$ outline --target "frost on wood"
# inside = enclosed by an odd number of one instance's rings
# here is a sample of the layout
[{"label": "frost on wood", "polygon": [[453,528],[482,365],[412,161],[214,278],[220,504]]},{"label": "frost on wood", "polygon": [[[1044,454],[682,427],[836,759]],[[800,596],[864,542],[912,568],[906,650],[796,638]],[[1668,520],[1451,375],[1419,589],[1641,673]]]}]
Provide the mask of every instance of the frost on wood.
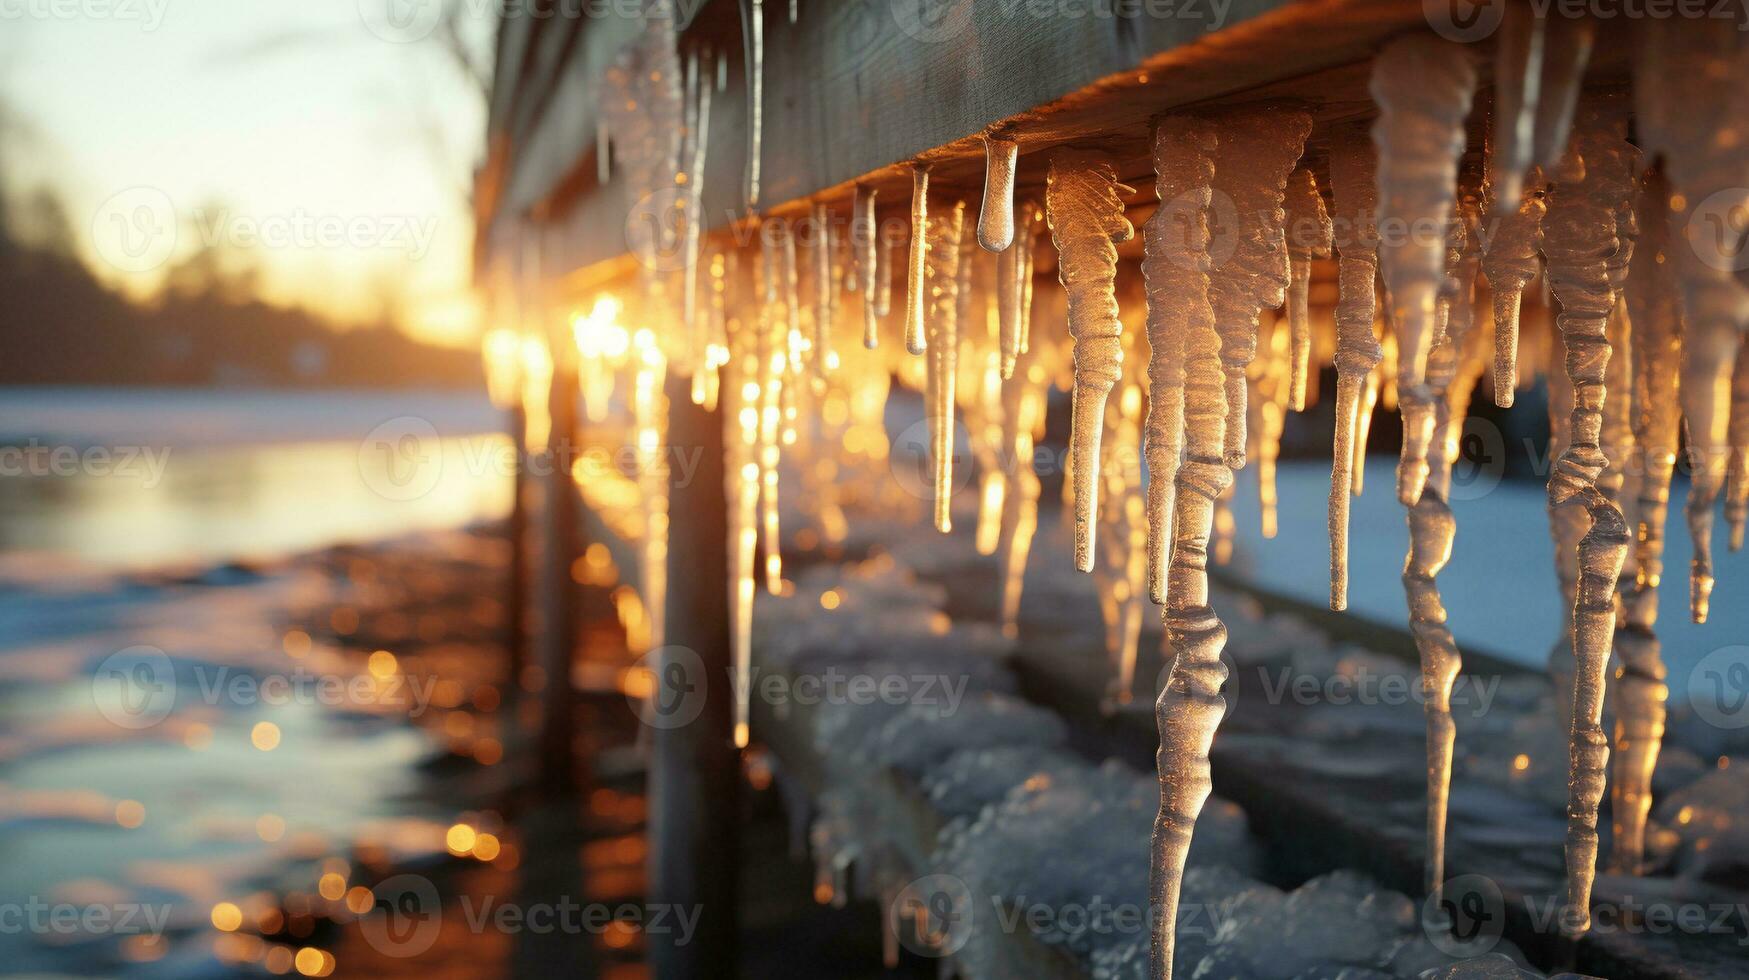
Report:
[{"label": "frost on wood", "polygon": [[1331,184],[1339,229],[1334,241],[1338,259],[1339,293],[1335,316],[1337,327],[1336,369],[1338,378],[1332,472],[1328,506],[1330,550],[1330,609],[1340,611],[1346,609],[1349,508],[1359,462],[1355,434],[1361,393],[1382,358],[1382,348],[1374,332],[1376,302],[1375,283],[1377,264],[1377,208],[1376,163],[1371,142],[1355,127],[1334,135],[1330,152]]},{"label": "frost on wood", "polygon": [[[1184,402],[1186,457],[1177,472],[1173,513],[1174,533],[1167,587],[1166,634],[1176,659],[1155,707],[1161,745],[1156,758],[1162,797],[1154,828],[1151,852],[1151,978],[1171,980],[1176,917],[1185,863],[1195,822],[1211,790],[1208,751],[1226,704],[1219,691],[1227,672],[1220,658],[1227,631],[1209,604],[1207,566],[1216,499],[1231,485],[1234,475],[1223,459],[1227,410],[1220,338],[1210,316],[1187,315],[1184,342]],[[1197,269],[1206,265],[1204,237],[1193,232],[1184,238],[1186,268]],[[1196,167],[1190,167],[1182,177],[1192,193],[1201,182]],[[1184,149],[1212,157],[1205,139]]]},{"label": "frost on wood", "polygon": [[926,317],[928,366],[926,400],[929,416],[934,524],[942,532],[950,531],[955,423],[955,388],[958,368],[961,247],[965,207],[964,202],[956,202],[945,212],[931,217],[922,233],[928,236],[926,276],[931,301]]},{"label": "frost on wood", "polygon": [[986,151],[986,174],[983,197],[977,228],[977,240],[981,247],[992,252],[1005,252],[1014,240],[1014,225],[1013,198],[1018,146],[1014,140],[991,132],[983,137]]},{"label": "frost on wood", "polygon": [[1554,172],[1543,243],[1553,293],[1562,308],[1557,320],[1571,395],[1571,410],[1561,450],[1548,484],[1552,519],[1588,528],[1576,547],[1578,579],[1572,617],[1573,666],[1567,844],[1568,905],[1562,926],[1578,934],[1588,929],[1590,894],[1597,850],[1596,819],[1604,784],[1609,745],[1600,725],[1606,670],[1614,638],[1616,585],[1628,551],[1628,534],[1619,509],[1600,492],[1596,483],[1608,462],[1602,450],[1603,413],[1610,348],[1606,327],[1615,301],[1608,262],[1622,246],[1618,231],[1617,207],[1631,197],[1638,152],[1625,141],[1627,119],[1618,107],[1599,100],[1584,107],[1569,150]]},{"label": "frost on wood", "polygon": [[1285,235],[1286,216],[1282,206],[1287,181],[1313,125],[1308,112],[1286,109],[1258,109],[1230,114],[1214,121],[1218,136],[1212,194],[1222,214],[1231,213],[1234,227],[1222,229],[1223,237],[1210,248],[1218,251],[1211,266],[1209,294],[1221,343],[1221,356],[1226,379],[1227,413],[1223,457],[1231,469],[1245,466],[1247,394],[1245,372],[1256,352],[1258,316],[1262,310],[1281,306],[1290,277]]},{"label": "frost on wood", "polygon": [[1059,256],[1059,279],[1067,296],[1069,332],[1074,344],[1074,379],[1070,449],[1074,497],[1074,553],[1077,570],[1091,571],[1094,555],[1094,521],[1097,510],[1100,442],[1105,403],[1121,372],[1120,323],[1115,295],[1116,243],[1129,240],[1134,230],[1125,217],[1118,184],[1114,164],[1101,153],[1069,147],[1053,151],[1047,181],[1047,218]]},{"label": "frost on wood", "polygon": [[1428,473],[1426,454],[1433,435],[1435,404],[1425,382],[1428,353],[1435,334],[1438,297],[1445,277],[1446,230],[1455,206],[1457,167],[1466,142],[1464,126],[1476,84],[1475,68],[1465,47],[1429,36],[1413,35],[1391,42],[1375,60],[1370,90],[1381,111],[1372,133],[1379,153],[1380,222],[1405,233],[1386,236],[1380,243],[1380,264],[1399,344],[1399,401],[1404,427],[1402,457],[1398,472],[1398,498],[1407,506],[1419,499]]},{"label": "frost on wood", "polygon": [[1284,203],[1291,276],[1287,296],[1287,308],[1291,334],[1291,370],[1287,406],[1294,411],[1304,411],[1311,350],[1311,328],[1308,299],[1311,259],[1330,257],[1333,239],[1333,225],[1311,169],[1301,167],[1292,172],[1286,186]]},{"label": "frost on wood", "polygon": [[1734,275],[1741,230],[1730,226],[1731,217],[1749,211],[1749,159],[1742,151],[1743,120],[1749,116],[1749,92],[1737,82],[1749,74],[1749,46],[1741,43],[1740,25],[1729,18],[1677,19],[1650,20],[1641,25],[1635,69],[1637,137],[1648,155],[1661,154],[1673,192],[1669,199],[1673,233],[1688,240],[1672,251],[1686,315],[1681,372],[1681,398],[1693,475],[1686,513],[1695,552],[1690,574],[1690,618],[1705,622],[1713,584],[1711,537],[1714,508],[1726,473],[1730,382],[1745,328],[1749,328],[1749,293]]},{"label": "frost on wood", "polygon": [[1643,867],[1646,820],[1652,800],[1650,788],[1665,726],[1666,673],[1656,629],[1670,488],[1679,445],[1680,411],[1676,394],[1681,353],[1680,310],[1669,257],[1668,186],[1655,171],[1647,175],[1639,196],[1639,241],[1630,265],[1626,286],[1626,303],[1634,341],[1631,426],[1634,443],[1631,459],[1639,470],[1634,529],[1634,583],[1622,595],[1623,622],[1617,629],[1615,645],[1620,664],[1611,696],[1616,704],[1615,750],[1611,781],[1613,826],[1611,867],[1620,873],[1639,874]]},{"label": "frost on wood", "polygon": [[1153,603],[1165,603],[1174,489],[1183,444],[1185,339],[1194,331],[1213,330],[1214,315],[1208,299],[1208,208],[1214,169],[1215,129],[1207,120],[1176,115],[1160,121],[1155,128],[1153,153],[1157,192],[1161,205],[1145,225],[1142,268],[1148,297],[1147,327],[1151,350],[1148,372],[1150,398],[1143,439],[1149,479],[1146,493],[1148,593]]},{"label": "frost on wood", "polygon": [[912,169],[913,185],[910,228],[911,232],[904,319],[904,340],[907,350],[915,355],[924,353],[926,344],[924,321],[926,300],[924,279],[926,254],[928,249],[927,236],[928,214],[927,201],[929,170],[925,164],[914,164]]}]

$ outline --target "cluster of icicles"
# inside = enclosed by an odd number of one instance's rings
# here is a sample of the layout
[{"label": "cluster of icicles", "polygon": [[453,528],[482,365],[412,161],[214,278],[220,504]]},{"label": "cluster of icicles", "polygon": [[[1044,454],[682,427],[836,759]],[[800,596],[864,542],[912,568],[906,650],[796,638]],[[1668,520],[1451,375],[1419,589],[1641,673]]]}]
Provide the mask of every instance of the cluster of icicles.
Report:
[{"label": "cluster of icicles", "polygon": [[[1210,790],[1208,750],[1223,711],[1225,627],[1210,605],[1207,571],[1224,495],[1248,463],[1260,472],[1266,534],[1273,535],[1273,468],[1285,416],[1313,402],[1320,368],[1334,366],[1336,423],[1329,502],[1330,607],[1346,607],[1348,518],[1374,404],[1399,407],[1404,430],[1396,490],[1411,532],[1403,579],[1427,697],[1427,889],[1436,899],[1443,881],[1445,814],[1454,732],[1448,701],[1461,661],[1435,579],[1453,547],[1452,472],[1473,390],[1491,372],[1496,405],[1512,404],[1521,347],[1547,372],[1554,443],[1547,498],[1569,625],[1553,664],[1571,694],[1567,930],[1586,932],[1606,774],[1615,794],[1615,868],[1638,872],[1664,713],[1663,667],[1654,630],[1664,528],[1680,431],[1685,431],[1694,480],[1686,518],[1695,541],[1690,615],[1703,622],[1712,588],[1711,515],[1722,494],[1735,549],[1749,511],[1749,294],[1735,271],[1693,243],[1699,205],[1736,217],[1749,207],[1749,154],[1738,149],[1749,91],[1714,81],[1749,77],[1749,55],[1729,21],[1644,21],[1634,92],[1580,92],[1593,26],[1512,7],[1497,37],[1489,146],[1467,155],[1466,129],[1478,83],[1476,49],[1418,34],[1390,42],[1373,64],[1374,125],[1335,124],[1307,154],[1315,119],[1304,105],[1267,104],[1157,118],[1151,136],[1155,207],[1143,223],[1139,278],[1119,248],[1134,236],[1117,162],[1095,146],[1050,147],[1042,201],[1016,197],[1016,134],[991,130],[981,207],[955,189],[931,188],[928,162],[912,164],[908,233],[878,223],[876,188],[858,185],[847,217],[825,207],[758,220],[756,241],[707,242],[690,220],[677,232],[687,255],[679,336],[664,339],[666,368],[693,376],[693,400],[725,409],[735,667],[747,675],[756,589],[782,590],[778,465],[798,441],[826,449],[803,457],[801,497],[840,538],[849,468],[886,466],[883,408],[892,379],[925,392],[933,524],[950,529],[957,431],[963,419],[978,473],[976,549],[1002,563],[1002,628],[1012,636],[1041,493],[1033,457],[1052,385],[1073,392],[1066,488],[1077,568],[1098,577],[1114,674],[1109,703],[1130,699],[1145,597],[1162,606],[1172,666],[1157,703],[1161,800],[1152,847],[1155,977],[1170,977],[1176,901],[1193,826]],[[711,85],[686,71],[681,144],[671,152],[690,216],[697,216]],[[1561,311],[1548,336],[1520,330],[1520,297],[1539,276]],[[1617,732],[1601,730],[1607,662],[1619,656]],[[1313,262],[1335,259],[1334,306],[1311,303]],[[1063,290],[1034,292],[1034,270],[1054,263]],[[744,683],[735,737],[749,736]]]}]

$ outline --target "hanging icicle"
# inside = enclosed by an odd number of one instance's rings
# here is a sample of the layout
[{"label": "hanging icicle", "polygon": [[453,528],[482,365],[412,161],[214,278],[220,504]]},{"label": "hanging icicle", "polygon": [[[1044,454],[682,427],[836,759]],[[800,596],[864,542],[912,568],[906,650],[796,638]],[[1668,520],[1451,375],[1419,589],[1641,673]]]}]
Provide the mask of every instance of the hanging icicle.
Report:
[{"label": "hanging icicle", "polygon": [[[1172,980],[1176,919],[1184,869],[1194,825],[1211,790],[1208,751],[1227,704],[1219,693],[1228,673],[1220,658],[1227,630],[1210,605],[1207,570],[1216,499],[1233,483],[1233,472],[1224,460],[1226,406],[1220,335],[1215,330],[1212,309],[1198,298],[1209,289],[1205,278],[1192,272],[1185,280],[1190,292],[1185,301],[1193,305],[1185,338],[1185,461],[1178,471],[1174,508],[1174,538],[1167,591],[1166,634],[1176,658],[1155,709],[1161,744],[1156,758],[1162,797],[1151,844],[1151,978]],[[1213,127],[1173,152],[1201,153],[1201,159],[1189,158],[1173,179],[1190,181],[1185,190],[1196,195],[1196,174],[1206,173],[1220,149]],[[1186,237],[1187,270],[1205,269],[1207,215],[1194,215]]]},{"label": "hanging icicle", "polygon": [[959,344],[959,284],[965,203],[957,200],[945,213],[936,213],[919,233],[928,235],[926,278],[932,301],[926,318],[928,365],[927,400],[929,416],[934,524],[938,531],[951,531],[951,514],[955,425],[955,400]]},{"label": "hanging icicle", "polygon": [[1356,439],[1357,422],[1371,417],[1370,399],[1364,417],[1360,414],[1362,390],[1377,391],[1376,369],[1382,358],[1382,347],[1373,330],[1376,313],[1375,282],[1378,258],[1376,162],[1371,140],[1356,126],[1335,134],[1330,151],[1331,184],[1338,225],[1334,243],[1338,258],[1339,294],[1335,315],[1338,336],[1335,363],[1338,376],[1332,473],[1328,504],[1328,525],[1330,545],[1330,609],[1346,610],[1348,574],[1348,532],[1351,489],[1356,494],[1364,437]]},{"label": "hanging icicle", "polygon": [[1232,238],[1217,243],[1224,254],[1211,266],[1210,297],[1222,343],[1221,355],[1226,378],[1227,412],[1224,457],[1229,467],[1237,470],[1245,465],[1247,395],[1245,372],[1256,352],[1258,314],[1282,305],[1290,277],[1283,202],[1287,181],[1313,125],[1310,114],[1296,109],[1262,109],[1232,114],[1216,122],[1219,137],[1213,188],[1214,201],[1223,212],[1230,205],[1235,227],[1226,230]]},{"label": "hanging icicle", "polygon": [[865,349],[874,350],[878,345],[878,329],[880,316],[878,290],[878,262],[876,204],[876,189],[859,184],[855,190],[851,244],[855,261],[858,289],[861,296],[864,320],[863,342]]},{"label": "hanging icicle", "polygon": [[764,31],[763,0],[743,0],[741,10],[746,41],[745,58],[746,81],[748,96],[748,151],[745,202],[746,209],[751,212],[758,208],[761,198],[761,182],[764,64]]},{"label": "hanging icicle", "polygon": [[1149,405],[1144,438],[1149,478],[1146,498],[1148,593],[1154,604],[1165,603],[1176,473],[1183,444],[1185,339],[1194,331],[1213,328],[1213,312],[1208,299],[1207,213],[1214,170],[1215,131],[1209,121],[1176,115],[1159,121],[1154,129],[1153,158],[1159,207],[1145,225],[1143,270],[1148,298],[1148,332],[1152,352],[1149,365]]},{"label": "hanging icicle", "polygon": [[1465,145],[1464,125],[1476,84],[1475,68],[1465,47],[1430,36],[1413,35],[1391,42],[1375,60],[1370,90],[1381,111],[1372,133],[1379,152],[1380,223],[1414,232],[1388,236],[1380,242],[1380,266],[1398,342],[1398,394],[1404,429],[1397,490],[1400,502],[1407,506],[1419,500],[1428,472],[1427,453],[1433,434],[1436,406],[1425,382],[1429,346],[1435,338],[1437,302],[1444,279],[1446,231],[1455,207],[1457,166]]},{"label": "hanging icicle", "polygon": [[831,359],[830,348],[833,320],[833,309],[837,291],[834,287],[830,214],[824,204],[816,204],[812,210],[810,253],[812,261],[813,313],[813,332],[811,356],[812,378],[817,390],[823,390]]},{"label": "hanging icicle", "polygon": [[1014,239],[1014,187],[1018,145],[1013,139],[994,131],[983,135],[986,154],[986,173],[983,200],[977,227],[977,239],[981,247],[988,251],[1000,253],[1009,249]]},{"label": "hanging icicle", "polygon": [[1074,341],[1074,388],[1070,450],[1074,495],[1074,548],[1076,569],[1085,572],[1092,570],[1094,554],[1094,521],[1097,511],[1100,440],[1105,401],[1121,373],[1120,323],[1115,295],[1116,243],[1129,240],[1134,230],[1125,217],[1119,191],[1134,191],[1117,182],[1114,164],[1101,153],[1062,147],[1052,153],[1047,184],[1047,218],[1059,256],[1059,278],[1067,295],[1069,332]]},{"label": "hanging icicle", "polygon": [[1291,369],[1287,405],[1293,412],[1305,411],[1307,381],[1311,365],[1312,332],[1308,304],[1311,259],[1329,258],[1332,248],[1334,228],[1312,171],[1301,166],[1290,175],[1284,199],[1291,276],[1287,296],[1287,307],[1291,336]]},{"label": "hanging icicle", "polygon": [[911,234],[905,310],[904,331],[906,350],[915,356],[924,353],[927,344],[924,323],[926,298],[925,293],[925,265],[928,249],[927,230],[929,217],[927,203],[929,166],[916,162],[912,165],[913,191],[911,209]]}]

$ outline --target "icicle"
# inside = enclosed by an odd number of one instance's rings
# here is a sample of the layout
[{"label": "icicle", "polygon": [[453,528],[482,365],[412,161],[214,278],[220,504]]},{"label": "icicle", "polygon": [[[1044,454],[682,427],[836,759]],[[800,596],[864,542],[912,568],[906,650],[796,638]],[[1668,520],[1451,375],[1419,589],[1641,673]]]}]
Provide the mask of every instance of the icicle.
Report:
[{"label": "icicle", "polygon": [[1107,396],[1121,374],[1120,324],[1115,296],[1116,243],[1129,240],[1134,229],[1124,216],[1119,190],[1132,190],[1117,182],[1114,164],[1101,153],[1062,147],[1052,153],[1047,185],[1047,218],[1059,256],[1059,278],[1067,295],[1069,332],[1074,342],[1074,385],[1070,447],[1074,495],[1074,548],[1076,569],[1090,572],[1094,557],[1094,518],[1097,511],[1101,426]]},{"label": "icicle", "polygon": [[951,531],[951,515],[955,421],[955,393],[959,340],[959,281],[965,205],[963,201],[952,204],[946,214],[936,214],[918,233],[928,235],[926,274],[933,303],[925,320],[927,328],[929,425],[930,429],[934,523],[941,532]]},{"label": "icicle", "polygon": [[781,543],[778,503],[780,446],[783,421],[783,403],[788,363],[789,307],[782,298],[782,284],[788,281],[784,258],[785,242],[792,247],[789,267],[793,269],[793,242],[789,237],[787,225],[779,219],[769,219],[764,223],[763,304],[758,353],[760,371],[759,386],[759,467],[761,487],[761,510],[765,555],[765,579],[767,590],[774,595],[781,591]]},{"label": "icicle", "polygon": [[1636,133],[1648,155],[1662,154],[1673,193],[1668,197],[1673,226],[1684,230],[1688,247],[1672,249],[1686,316],[1680,386],[1692,475],[1686,515],[1695,550],[1690,573],[1690,614],[1695,623],[1706,620],[1713,583],[1711,535],[1714,508],[1726,471],[1731,377],[1749,320],[1749,291],[1735,278],[1733,265],[1740,245],[1737,230],[1719,224],[1749,210],[1749,161],[1741,151],[1742,128],[1749,101],[1739,81],[1749,73],[1749,47],[1742,45],[1739,18],[1681,19],[1651,19],[1639,25],[1641,44],[1635,63]]},{"label": "icicle", "polygon": [[986,153],[986,175],[983,201],[977,228],[978,243],[986,250],[1000,253],[1010,248],[1014,237],[1013,196],[1018,144],[1012,139],[996,133],[986,133],[983,137]]},{"label": "icicle", "polygon": [[[1226,641],[1226,628],[1209,604],[1207,566],[1216,499],[1233,483],[1233,472],[1224,461],[1226,405],[1220,337],[1213,326],[1212,312],[1192,314],[1185,338],[1185,412],[1186,457],[1176,476],[1174,526],[1165,627],[1175,659],[1155,709],[1160,741],[1156,762],[1162,795],[1151,844],[1151,978],[1169,980],[1173,975],[1176,915],[1184,868],[1195,822],[1211,790],[1208,750],[1227,704],[1219,692],[1228,672],[1220,657]],[[1193,220],[1186,256],[1188,269],[1206,268],[1209,259]]]},{"label": "icicle", "polygon": [[878,262],[880,284],[878,290],[876,309],[876,315],[883,318],[890,315],[894,276],[894,252],[900,240],[895,228],[877,232],[881,241],[881,251]]},{"label": "icicle", "polygon": [[1287,308],[1291,334],[1291,370],[1287,406],[1295,412],[1304,411],[1311,350],[1311,327],[1308,303],[1310,265],[1312,258],[1329,258],[1333,240],[1333,225],[1311,170],[1301,167],[1289,176],[1284,201],[1291,275],[1287,297]]},{"label": "icicle", "polygon": [[691,152],[685,177],[686,207],[684,285],[683,314],[689,340],[690,369],[693,377],[692,398],[695,404],[704,404],[708,386],[704,379],[709,370],[707,330],[700,317],[698,300],[699,278],[705,271],[700,264],[703,217],[702,199],[704,169],[707,156],[711,92],[710,84],[700,82],[698,57],[695,53],[689,60],[687,74],[690,146]]},{"label": "icicle", "polygon": [[1340,224],[1334,242],[1338,258],[1339,294],[1335,315],[1338,333],[1335,366],[1338,374],[1332,473],[1328,504],[1328,526],[1330,545],[1330,609],[1340,611],[1346,608],[1348,572],[1348,531],[1351,488],[1358,495],[1364,436],[1356,440],[1356,425],[1370,423],[1370,403],[1364,416],[1358,412],[1362,389],[1377,392],[1376,369],[1382,358],[1382,348],[1374,332],[1378,235],[1376,226],[1377,208],[1376,161],[1370,139],[1356,126],[1333,135],[1330,153],[1330,169],[1335,211]]},{"label": "icicle", "polygon": [[869,350],[877,349],[879,314],[877,286],[877,252],[876,189],[858,184],[855,194],[853,224],[851,240],[864,316],[863,345]]},{"label": "icicle", "polygon": [[1744,542],[1745,528],[1749,521],[1749,344],[1740,348],[1733,375],[1728,430],[1728,438],[1731,449],[1725,507],[1725,514],[1729,529],[1729,547],[1732,552],[1740,551]]},{"label": "icicle", "polygon": [[1595,827],[1605,784],[1609,747],[1601,726],[1605,675],[1615,626],[1615,588],[1628,548],[1628,533],[1618,509],[1588,485],[1577,493],[1589,511],[1591,526],[1578,547],[1580,576],[1575,607],[1573,641],[1576,665],[1570,739],[1566,846],[1567,896],[1560,923],[1567,936],[1583,935],[1591,925],[1590,898],[1594,879],[1598,839]]},{"label": "icicle", "polygon": [[1523,196],[1524,182],[1534,151],[1536,116],[1540,93],[1545,27],[1545,19],[1536,15],[1531,5],[1507,4],[1498,34],[1494,64],[1493,134],[1488,157],[1488,181],[1495,195],[1490,205],[1490,217],[1497,222],[1518,210]]},{"label": "icicle", "polygon": [[[1106,544],[1099,552],[1094,574],[1101,580],[1097,590],[1105,616],[1107,652],[1113,674],[1101,703],[1101,711],[1109,715],[1132,700],[1137,650],[1144,608],[1145,558],[1142,529],[1143,505],[1140,474],[1142,390],[1131,368],[1107,402],[1101,476],[1104,483],[1100,503],[1100,525]],[[1125,331],[1123,339],[1129,361],[1135,361],[1135,331]]]},{"label": "icicle", "polygon": [[1213,190],[1216,198],[1230,203],[1236,216],[1231,255],[1212,269],[1209,294],[1222,342],[1221,356],[1226,376],[1226,414],[1224,459],[1235,470],[1245,465],[1247,395],[1244,371],[1255,355],[1258,314],[1282,305],[1290,276],[1285,234],[1286,215],[1282,206],[1287,181],[1313,125],[1310,114],[1299,110],[1266,109],[1230,115],[1216,123],[1219,136]]},{"label": "icicle", "polygon": [[758,528],[758,513],[762,482],[758,458],[761,442],[761,410],[760,377],[766,373],[760,358],[765,315],[762,311],[759,325],[742,325],[726,332],[731,349],[725,369],[728,391],[724,413],[727,493],[730,504],[728,519],[732,591],[732,649],[736,697],[734,733],[736,745],[743,748],[748,742],[750,713],[751,635]]},{"label": "icicle", "polygon": [[1460,652],[1446,622],[1446,614],[1435,578],[1449,559],[1455,532],[1455,518],[1437,491],[1425,493],[1408,510],[1410,545],[1402,579],[1407,596],[1411,630],[1420,656],[1422,693],[1426,725],[1426,778],[1427,800],[1425,886],[1431,908],[1443,908],[1440,898],[1444,881],[1446,815],[1455,731],[1450,709],[1451,692],[1462,665]]},{"label": "icicle", "polygon": [[925,265],[928,249],[927,237],[928,215],[927,201],[929,166],[916,162],[912,167],[913,191],[911,210],[911,239],[907,283],[904,331],[906,348],[913,355],[923,354],[927,344],[924,321],[925,296],[924,287]]},{"label": "icicle", "polygon": [[812,351],[812,375],[816,386],[823,387],[829,366],[834,294],[830,224],[830,216],[825,204],[815,204],[812,210],[812,241],[810,245],[813,266],[814,312]]},{"label": "icicle", "polygon": [[1407,506],[1419,500],[1428,474],[1427,453],[1433,434],[1436,406],[1425,381],[1429,348],[1434,338],[1437,301],[1444,278],[1446,230],[1455,204],[1457,168],[1466,140],[1464,127],[1476,82],[1475,68],[1465,47],[1428,36],[1412,35],[1390,43],[1375,60],[1370,90],[1381,111],[1372,133],[1379,152],[1380,222],[1414,231],[1381,241],[1380,262],[1398,342],[1399,403],[1404,425],[1402,456],[1398,472],[1398,499]]},{"label": "icicle", "polygon": [[1501,215],[1502,205],[1498,196],[1489,210],[1497,216],[1495,230],[1485,249],[1482,265],[1493,295],[1495,332],[1494,401],[1498,407],[1510,407],[1514,402],[1518,376],[1517,362],[1519,323],[1522,293],[1538,272],[1543,219],[1546,209],[1540,172],[1533,171],[1518,208]]},{"label": "icicle", "polygon": [[1457,220],[1452,223],[1448,243],[1446,282],[1440,301],[1444,326],[1441,337],[1429,357],[1427,383],[1435,404],[1434,438],[1428,452],[1429,473],[1427,485],[1436,489],[1442,501],[1449,498],[1451,471],[1470,398],[1470,387],[1473,383],[1471,337],[1474,325],[1474,287],[1480,260],[1479,234],[1482,190],[1468,179],[1460,181]]},{"label": "icicle", "polygon": [[1034,442],[1043,427],[1050,373],[1042,362],[1040,350],[1021,355],[1014,378],[1002,388],[1004,428],[1004,462],[1007,488],[998,552],[1002,555],[1003,585],[1001,600],[1002,633],[1010,639],[1018,635],[1018,617],[1026,564],[1037,523],[1037,504],[1042,489],[1033,464]]},{"label": "icicle", "polygon": [[997,254],[996,279],[997,304],[999,321],[999,372],[1004,381],[1012,377],[1019,354],[1020,328],[1019,304],[1022,287],[1019,276],[1021,246],[1015,245]]},{"label": "icicle", "polygon": [[763,0],[745,0],[746,5],[741,7],[747,39],[746,64],[748,103],[748,154],[745,205],[750,212],[758,208],[761,192],[761,164],[762,150],[764,46]]},{"label": "icicle", "polygon": [[1028,351],[1030,344],[1030,330],[1035,283],[1034,278],[1036,251],[1040,228],[1045,222],[1044,210],[1035,202],[1029,201],[1022,205],[1020,222],[1021,244],[1023,248],[1019,258],[1019,277],[1021,285],[1019,310],[1020,318],[1019,351],[1022,355]]},{"label": "icicle", "polygon": [[1604,789],[1608,744],[1601,727],[1605,671],[1613,643],[1616,584],[1626,557],[1628,538],[1621,512],[1596,487],[1607,460],[1601,448],[1607,370],[1610,352],[1606,326],[1614,303],[1607,260],[1619,250],[1616,208],[1631,192],[1637,153],[1625,140],[1625,119],[1604,104],[1589,106],[1554,179],[1542,243],[1552,289],[1561,306],[1558,322],[1572,394],[1571,417],[1549,483],[1549,508],[1557,520],[1573,521],[1576,507],[1583,506],[1591,524],[1577,546],[1577,583],[1572,625],[1573,682],[1567,842],[1568,904],[1562,924],[1574,934],[1583,933],[1589,926],[1589,895],[1595,871],[1597,809]]},{"label": "icicle", "polygon": [[1552,167],[1559,162],[1567,146],[1585,70],[1595,38],[1596,20],[1589,17],[1574,17],[1562,15],[1551,19],[1545,29],[1542,50],[1542,72],[1535,114],[1533,163],[1544,168]]},{"label": "icicle", "polygon": [[1356,497],[1363,495],[1365,464],[1372,420],[1380,398],[1381,383],[1380,370],[1376,368],[1366,375],[1353,427],[1353,455],[1350,464],[1352,471],[1351,496]]},{"label": "icicle", "polygon": [[1165,603],[1174,490],[1183,442],[1185,341],[1192,332],[1213,328],[1213,312],[1208,299],[1208,218],[1216,139],[1213,125],[1196,117],[1176,116],[1159,121],[1154,130],[1153,159],[1160,206],[1145,225],[1143,271],[1148,297],[1148,331],[1152,354],[1148,368],[1150,398],[1145,430],[1145,450],[1149,479],[1146,496],[1148,593],[1154,604]]},{"label": "icicle", "polygon": [[1291,381],[1290,327],[1282,320],[1266,315],[1270,321],[1266,327],[1260,318],[1259,339],[1263,354],[1254,365],[1254,391],[1250,397],[1251,409],[1256,416],[1250,427],[1253,444],[1247,452],[1256,457],[1262,537],[1275,539],[1278,529],[1276,470]]},{"label": "icicle", "polygon": [[1616,704],[1615,748],[1610,786],[1612,802],[1612,868],[1628,875],[1643,871],[1646,821],[1651,804],[1651,781],[1665,728],[1666,672],[1655,630],[1669,494],[1677,451],[1680,420],[1676,391],[1680,349],[1680,313],[1668,258],[1667,187],[1656,174],[1649,174],[1640,194],[1641,240],[1630,265],[1626,300],[1634,341],[1632,396],[1631,424],[1634,443],[1628,469],[1639,471],[1634,530],[1634,581],[1621,597],[1623,621],[1616,632],[1615,647],[1620,662],[1610,696]]}]

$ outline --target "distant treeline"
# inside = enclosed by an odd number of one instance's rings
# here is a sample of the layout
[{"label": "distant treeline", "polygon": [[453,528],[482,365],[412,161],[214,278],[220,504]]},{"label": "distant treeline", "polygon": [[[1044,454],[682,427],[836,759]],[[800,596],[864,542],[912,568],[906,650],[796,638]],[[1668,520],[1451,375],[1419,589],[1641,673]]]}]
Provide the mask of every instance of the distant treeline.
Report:
[{"label": "distant treeline", "polygon": [[0,187],[0,385],[70,385],[378,387],[483,386],[479,357],[473,352],[423,345],[385,323],[340,331],[308,312],[271,306],[256,300],[251,270],[234,268],[225,255],[203,252],[171,269],[163,294],[148,305],[137,304],[103,285],[74,254],[70,224],[58,199],[43,192],[9,202]]}]

